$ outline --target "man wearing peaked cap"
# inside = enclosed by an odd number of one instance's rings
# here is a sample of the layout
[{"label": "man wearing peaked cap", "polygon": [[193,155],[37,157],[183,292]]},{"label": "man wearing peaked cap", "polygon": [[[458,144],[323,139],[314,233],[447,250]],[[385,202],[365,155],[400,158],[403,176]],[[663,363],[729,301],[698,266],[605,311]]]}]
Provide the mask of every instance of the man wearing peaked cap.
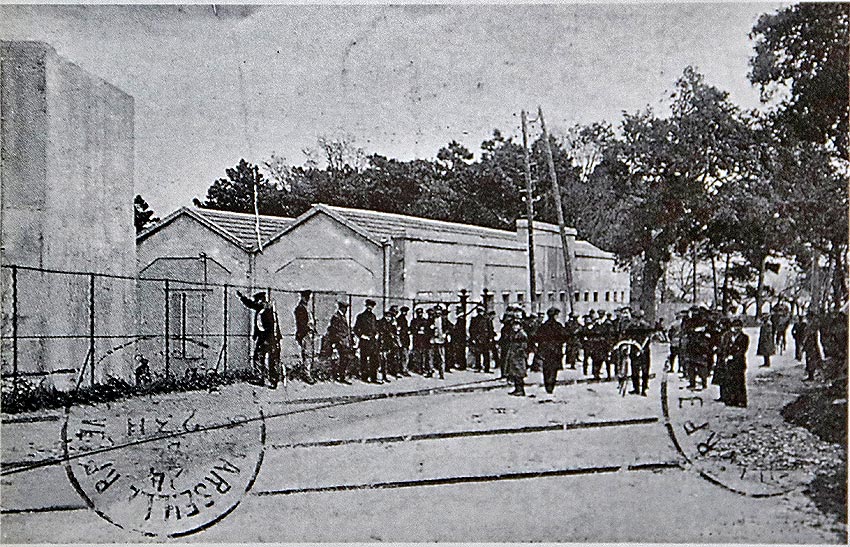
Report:
[{"label": "man wearing peaked cap", "polygon": [[356,318],[353,330],[354,334],[357,338],[360,354],[361,376],[361,380],[365,382],[378,383],[384,383],[378,381],[377,377],[380,355],[380,350],[378,342],[378,331],[377,318],[372,310],[375,306],[376,302],[370,298],[365,301],[365,308]]}]

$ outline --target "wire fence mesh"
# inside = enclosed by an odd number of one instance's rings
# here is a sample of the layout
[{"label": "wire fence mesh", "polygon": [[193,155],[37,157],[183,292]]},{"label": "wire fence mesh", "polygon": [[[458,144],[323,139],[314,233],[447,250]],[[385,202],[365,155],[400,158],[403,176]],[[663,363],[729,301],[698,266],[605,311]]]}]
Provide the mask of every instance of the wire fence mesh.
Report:
[{"label": "wire fence mesh", "polygon": [[[62,391],[98,384],[117,377],[131,384],[165,378],[183,378],[214,373],[223,376],[251,371],[252,361],[254,311],[245,306],[240,296],[264,292],[273,306],[281,337],[281,362],[293,377],[303,376],[306,364],[318,380],[328,377],[330,365],[320,352],[322,339],[340,302],[347,304],[348,321],[351,327],[369,299],[374,300],[378,317],[391,306],[410,308],[409,318],[417,307],[441,305],[457,318],[464,315],[457,309],[466,294],[427,295],[418,299],[329,292],[314,292],[307,303],[312,331],[301,346],[296,340],[295,310],[300,298],[299,292],[272,287],[228,284],[229,276],[203,265],[164,263],[135,277],[88,272],[74,272],[10,265],[2,265],[2,364],[3,388],[16,390],[22,379],[51,386]],[[468,314],[477,302],[468,302]]]}]

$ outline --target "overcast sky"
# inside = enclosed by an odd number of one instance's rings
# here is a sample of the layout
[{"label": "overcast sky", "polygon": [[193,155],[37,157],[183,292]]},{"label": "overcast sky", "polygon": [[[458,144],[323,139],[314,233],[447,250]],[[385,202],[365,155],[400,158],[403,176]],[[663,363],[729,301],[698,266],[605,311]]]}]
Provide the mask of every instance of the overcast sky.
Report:
[{"label": "overcast sky", "polygon": [[397,158],[434,157],[440,146],[457,139],[475,152],[496,127],[508,134],[519,134],[519,111],[541,105],[553,130],[598,120],[619,121],[621,111],[634,111],[660,102],[687,65],[697,66],[712,84],[730,92],[733,101],[746,108],[758,107],[758,94],[746,78],[752,46],[747,34],[760,14],[776,10],[781,4],[716,4],[504,6],[266,6],[253,8],[198,6],[0,6],[0,38],[49,41],[61,55],[135,97],[135,187],[161,216],[204,195],[208,185],[242,157],[258,163],[276,151],[294,164],[303,164],[302,148],[315,145],[318,135],[351,133],[366,150]]}]

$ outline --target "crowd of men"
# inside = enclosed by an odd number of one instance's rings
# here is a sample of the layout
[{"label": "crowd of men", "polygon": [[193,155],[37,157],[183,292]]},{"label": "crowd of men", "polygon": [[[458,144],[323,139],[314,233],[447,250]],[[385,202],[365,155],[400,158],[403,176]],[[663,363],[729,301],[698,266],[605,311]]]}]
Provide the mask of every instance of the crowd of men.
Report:
[{"label": "crowd of men", "polygon": [[[309,308],[311,292],[304,290],[293,313],[295,320],[295,339],[299,346],[303,377],[310,383],[314,383],[312,367],[316,338],[319,342],[317,356],[329,364],[329,380],[349,384],[354,377],[366,383],[384,384],[394,378],[415,374],[443,379],[454,370],[471,370],[487,374],[497,373],[513,386],[512,395],[525,395],[524,380],[529,369],[543,372],[545,390],[550,393],[554,392],[559,369],[581,367],[585,375],[600,379],[604,370],[609,379],[616,374],[623,387],[629,375],[633,384],[631,393],[645,396],[649,384],[650,340],[653,330],[639,311],[634,313],[626,307],[614,312],[591,311],[582,317],[572,313],[565,322],[559,321],[560,310],[551,307],[546,313],[528,314],[518,306],[507,306],[497,331],[495,312],[480,306],[473,306],[467,315],[460,305],[452,312],[446,305],[419,306],[412,310],[406,306],[391,305],[378,318],[375,300],[368,299],[350,326],[348,301],[339,301],[323,336],[319,338]],[[253,363],[260,381],[275,387],[281,381],[286,382],[286,367],[280,367],[280,334],[274,305],[262,291],[249,298],[239,293],[244,304],[255,312],[252,333],[254,341]]]},{"label": "crowd of men", "polygon": [[[665,333],[659,322],[651,327],[640,310],[634,312],[627,306],[613,312],[591,311],[581,317],[571,313],[565,322],[559,321],[560,309],[552,308],[545,313],[528,314],[518,306],[507,306],[497,331],[495,312],[475,305],[467,318],[464,307],[458,306],[453,314],[442,304],[415,307],[411,316],[409,306],[390,305],[378,318],[375,301],[369,298],[350,326],[348,301],[340,301],[320,341],[318,356],[330,364],[330,380],[350,384],[353,377],[367,383],[383,384],[397,378],[414,374],[442,379],[453,370],[471,370],[484,373],[498,373],[514,387],[511,395],[525,396],[524,381],[529,369],[542,372],[546,392],[554,392],[559,369],[580,367],[584,375],[600,380],[604,371],[608,379],[616,378],[624,395],[630,378],[632,394],[647,396],[651,360],[650,342],[660,334],[669,341],[670,351],[665,364],[666,372],[679,372],[691,390],[705,390],[710,383],[720,387],[720,401],[730,406],[746,407],[746,355],[750,342],[740,318],[698,305],[679,313],[676,320]],[[770,367],[770,356],[786,350],[786,333],[791,323],[797,361],[806,355],[806,380],[810,380],[825,360],[820,328],[802,316],[793,321],[787,308],[777,306],[761,317],[757,353],[764,361],[762,367]],[[273,387],[286,379],[286,367],[280,367],[280,334],[275,306],[262,291],[250,298],[238,293],[244,304],[255,311],[252,335],[254,342],[253,363],[261,382],[268,382]],[[304,290],[294,311],[296,341],[299,345],[303,376],[307,382],[314,383],[312,368],[317,333],[309,308],[312,292]]]}]

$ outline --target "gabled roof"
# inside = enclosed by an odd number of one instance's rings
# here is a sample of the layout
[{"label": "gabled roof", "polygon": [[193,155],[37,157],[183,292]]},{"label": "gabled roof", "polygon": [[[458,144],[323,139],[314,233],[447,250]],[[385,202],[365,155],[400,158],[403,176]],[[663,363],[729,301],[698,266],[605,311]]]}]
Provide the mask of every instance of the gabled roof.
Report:
[{"label": "gabled roof", "polygon": [[[516,232],[391,213],[319,204],[315,204],[297,219],[265,215],[259,217],[261,238],[264,247],[271,244],[316,214],[326,214],[377,246],[387,239],[409,237],[442,239],[479,238],[519,246]],[[227,240],[248,252],[257,252],[257,246],[254,214],[208,209],[183,207],[137,236],[137,241],[141,241],[183,215],[187,215]],[[583,257],[613,259],[613,254],[602,250],[586,241],[575,239],[575,255]],[[535,227],[550,230],[557,230],[557,226],[546,223],[535,223]]]},{"label": "gabled roof", "polygon": [[[209,209],[183,207],[169,215],[153,226],[138,234],[137,242],[141,241],[168,225],[181,216],[188,216],[235,245],[248,252],[257,251],[257,242],[255,226],[256,218],[253,214],[241,213]],[[264,246],[275,236],[283,231],[293,223],[294,219],[283,217],[260,215],[259,219],[261,240]]]},{"label": "gabled roof", "polygon": [[449,236],[475,236],[485,238],[516,242],[516,232],[479,226],[450,222],[399,214],[326,205],[321,206],[335,213],[350,222],[359,226],[371,234],[375,239],[394,238],[417,235],[422,236],[432,235]]},{"label": "gabled roof", "polygon": [[[210,209],[196,208],[194,211],[211,221],[238,239],[244,247],[253,249],[257,247],[256,224],[256,218],[254,214],[232,212]],[[259,221],[261,241],[265,246],[270,239],[290,226],[296,220],[291,218],[263,215],[259,215]]]}]

